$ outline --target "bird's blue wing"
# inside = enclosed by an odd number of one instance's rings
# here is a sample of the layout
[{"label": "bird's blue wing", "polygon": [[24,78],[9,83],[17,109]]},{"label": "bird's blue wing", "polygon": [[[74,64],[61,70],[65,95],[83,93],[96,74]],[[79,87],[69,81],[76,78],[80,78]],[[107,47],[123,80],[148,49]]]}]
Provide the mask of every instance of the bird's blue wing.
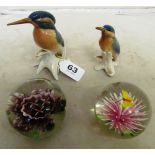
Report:
[{"label": "bird's blue wing", "polygon": [[120,45],[117,39],[115,38],[114,37],[112,46],[114,50],[118,55],[120,52]]},{"label": "bird's blue wing", "polygon": [[56,38],[59,44],[60,43],[64,48],[64,41],[60,33],[56,30]]}]

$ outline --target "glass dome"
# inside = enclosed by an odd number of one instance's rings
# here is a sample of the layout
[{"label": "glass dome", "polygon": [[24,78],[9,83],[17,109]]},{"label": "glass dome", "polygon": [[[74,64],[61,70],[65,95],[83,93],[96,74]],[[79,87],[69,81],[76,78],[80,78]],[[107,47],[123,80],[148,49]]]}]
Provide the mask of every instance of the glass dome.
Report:
[{"label": "glass dome", "polygon": [[151,116],[151,109],[149,101],[145,93],[140,89],[136,86],[132,84],[123,82],[117,82],[119,83],[114,83],[107,86],[103,91],[99,98],[99,99],[95,105],[95,114],[98,121],[101,126],[106,133],[120,138],[130,138],[138,135],[144,131],[148,123]]},{"label": "glass dome", "polygon": [[30,137],[34,139],[39,139],[50,136],[50,135],[54,134],[61,128],[63,119],[65,115],[65,111],[66,101],[64,94],[58,86],[50,82],[50,81],[46,79],[36,78],[38,79],[33,79],[29,80],[24,83],[14,91],[12,95],[11,95],[9,107],[8,106],[7,113],[8,119],[10,123],[17,131],[26,136]]}]

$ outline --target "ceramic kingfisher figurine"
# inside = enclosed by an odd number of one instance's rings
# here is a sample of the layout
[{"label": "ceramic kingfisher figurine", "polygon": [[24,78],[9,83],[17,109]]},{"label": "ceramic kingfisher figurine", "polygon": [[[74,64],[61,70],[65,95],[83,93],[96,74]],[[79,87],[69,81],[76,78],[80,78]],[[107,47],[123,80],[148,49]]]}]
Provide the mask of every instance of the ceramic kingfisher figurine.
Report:
[{"label": "ceramic kingfisher figurine", "polygon": [[105,25],[102,27],[96,27],[96,29],[101,31],[101,37],[99,41],[99,45],[102,51],[103,51],[101,56],[98,56],[98,58],[102,59],[102,63],[96,66],[95,67],[96,70],[100,70],[104,69],[109,76],[113,76],[115,73],[114,66],[118,65],[115,62],[117,58],[120,53],[120,46],[118,41],[115,35],[115,31],[113,27],[109,25]]},{"label": "ceramic kingfisher figurine", "polygon": [[37,74],[44,68],[48,68],[52,73],[54,77],[54,78],[58,80],[59,64],[60,60],[61,60],[65,57],[64,42],[64,41],[61,35],[55,26],[56,20],[54,16],[50,13],[45,11],[36,11],[32,13],[28,16],[29,17],[7,24],[8,25],[12,25],[29,23],[33,25],[34,27],[33,35],[35,43],[40,47],[41,47],[41,49],[37,54],[38,57],[40,62],[37,70]]}]

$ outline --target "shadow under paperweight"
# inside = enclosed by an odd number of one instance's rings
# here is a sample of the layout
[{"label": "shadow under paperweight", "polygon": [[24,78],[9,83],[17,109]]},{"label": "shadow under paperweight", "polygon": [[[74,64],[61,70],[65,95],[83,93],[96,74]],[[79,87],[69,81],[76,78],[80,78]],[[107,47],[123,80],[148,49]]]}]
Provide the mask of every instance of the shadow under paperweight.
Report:
[{"label": "shadow under paperweight", "polygon": [[117,82],[119,83],[114,83],[107,86],[103,91],[99,98],[99,99],[95,105],[95,114],[98,121],[101,127],[108,135],[114,136],[120,138],[129,138],[134,137],[138,135],[143,132],[146,128],[151,116],[151,107],[148,99],[145,93],[140,89],[136,86],[132,84],[123,82]]},{"label": "shadow under paperweight", "polygon": [[7,112],[8,119],[10,123],[17,131],[26,136],[30,137],[34,139],[41,139],[50,136],[54,131],[54,133],[61,128],[65,113],[66,100],[64,94],[58,86],[52,83],[49,80],[45,79],[39,78],[37,79],[32,79],[27,81],[17,88],[11,96],[10,100],[9,101],[10,103]]}]

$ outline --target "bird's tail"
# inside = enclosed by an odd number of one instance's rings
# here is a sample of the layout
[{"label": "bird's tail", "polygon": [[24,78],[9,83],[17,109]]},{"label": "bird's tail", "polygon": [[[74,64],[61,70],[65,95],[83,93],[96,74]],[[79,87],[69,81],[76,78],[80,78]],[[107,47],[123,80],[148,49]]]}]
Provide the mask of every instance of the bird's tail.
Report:
[{"label": "bird's tail", "polygon": [[64,48],[62,52],[62,58],[65,59],[66,57],[66,47],[64,45]]},{"label": "bird's tail", "polygon": [[65,59],[66,57],[66,50],[65,45],[64,47],[60,47],[59,51],[56,52],[55,55],[60,58]]}]

